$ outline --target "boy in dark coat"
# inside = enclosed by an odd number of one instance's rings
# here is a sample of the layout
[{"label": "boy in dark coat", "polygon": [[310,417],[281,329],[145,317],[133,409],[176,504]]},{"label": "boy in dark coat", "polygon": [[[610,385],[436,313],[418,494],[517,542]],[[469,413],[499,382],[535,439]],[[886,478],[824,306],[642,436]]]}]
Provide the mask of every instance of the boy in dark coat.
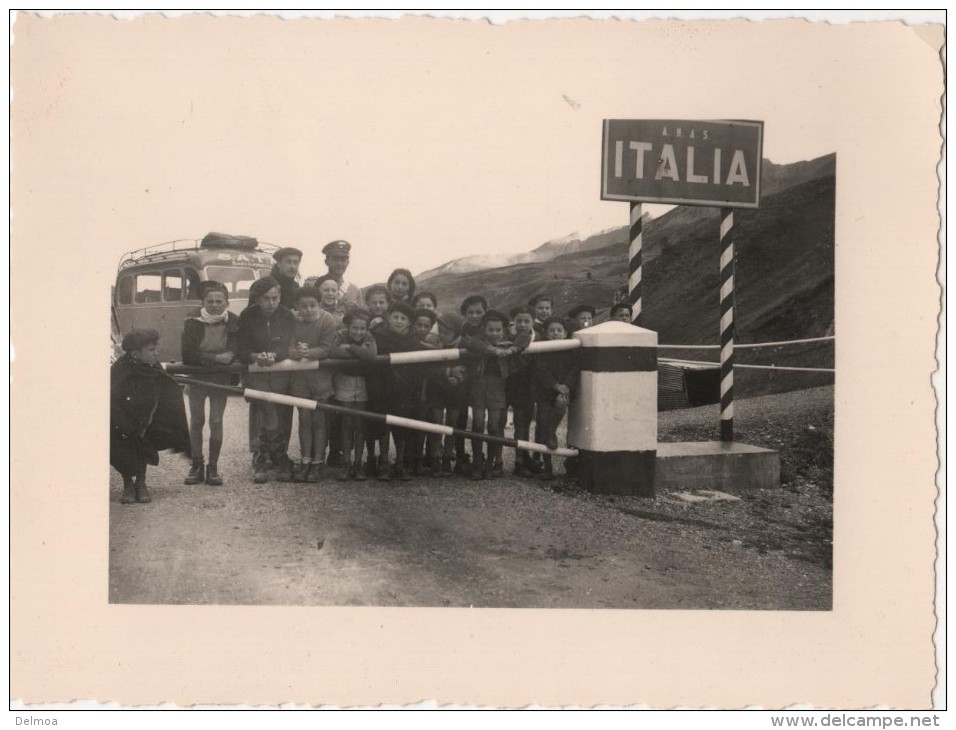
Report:
[{"label": "boy in dark coat", "polygon": [[[387,326],[378,328],[373,332],[378,354],[383,355],[424,349],[412,327],[416,311],[408,304],[397,300],[388,307],[386,320]],[[413,412],[416,395],[415,383],[420,383],[420,368],[413,365],[402,367],[388,366],[384,375],[376,373],[367,377],[367,382],[379,378],[383,387],[385,413],[410,418]],[[379,480],[386,481],[391,477],[387,456],[389,451],[389,431],[395,444],[396,452],[394,475],[403,482],[410,479],[405,467],[406,444],[411,434],[407,428],[389,427],[380,443],[381,454],[376,475]]]},{"label": "boy in dark coat", "polygon": [[529,305],[532,309],[534,313],[534,328],[540,339],[546,339],[546,335],[544,326],[544,322],[552,316],[553,304],[553,299],[550,295],[542,293],[535,296],[529,301]]},{"label": "boy in dark coat", "polygon": [[[535,397],[537,413],[536,442],[545,444],[549,449],[558,449],[556,431],[567,410],[568,405],[577,387],[580,373],[578,351],[559,351],[539,354],[534,357],[531,372],[532,386]],[[562,317],[551,317],[543,323],[548,340],[562,340],[567,338],[567,329]],[[544,471],[540,477],[547,480],[553,479],[552,456],[544,455]]]},{"label": "boy in dark coat", "polygon": [[[472,431],[484,434],[486,426],[488,435],[501,436],[503,431],[501,415],[507,407],[505,384],[512,369],[521,362],[516,355],[518,350],[509,340],[505,339],[510,322],[507,316],[495,310],[489,310],[484,316],[482,322],[482,337],[471,340],[467,345],[467,349],[482,356],[469,360],[468,365],[468,404],[472,410]],[[473,458],[472,479],[479,479],[502,476],[501,444],[488,443],[487,460],[483,460],[481,439],[472,439]]]},{"label": "boy in dark coat", "polygon": [[[514,438],[521,440],[530,440],[530,426],[534,417],[535,403],[531,380],[531,356],[522,355],[518,357],[520,364],[509,374],[506,384],[506,393],[508,405],[512,407],[514,423]],[[534,329],[534,312],[529,306],[517,306],[510,313],[515,331],[514,344],[519,350],[523,350],[533,342],[541,339]],[[516,454],[514,472],[516,476],[527,477],[539,470],[540,460],[535,463],[530,453],[519,450]]]},{"label": "boy in dark coat", "polygon": [[160,334],[153,329],[134,329],[123,338],[122,345],[125,354],[111,366],[110,437],[110,463],[123,477],[124,488],[121,503],[128,504],[133,502],[148,503],[152,499],[146,483],[147,464],[158,465],[158,451],[169,449],[189,455],[190,443],[181,388],[172,378],[159,366],[156,350]]},{"label": "boy in dark coat", "polygon": [[[466,369],[463,364],[456,362],[449,364],[442,363],[430,370],[425,383],[427,408],[430,422],[455,427],[463,410],[467,426],[466,381]],[[444,436],[444,448],[441,434],[429,434],[428,439],[433,460],[430,467],[432,476],[451,476],[453,455],[456,462],[464,464],[467,460],[463,437]],[[439,340],[442,348],[458,348],[464,318],[456,313],[450,312],[437,316]]]},{"label": "boy in dark coat", "polygon": [[[255,281],[250,288],[250,304],[240,315],[238,338],[238,359],[245,364],[255,364],[266,368],[288,358],[289,347],[293,344],[295,317],[291,311],[280,304],[280,285],[272,276]],[[259,411],[259,449],[256,456],[254,482],[261,483],[268,481],[268,464],[270,458],[283,480],[291,480],[292,464],[287,455],[288,437],[285,433],[286,423],[291,424],[291,406],[278,406],[270,402],[258,401],[251,406]],[[290,372],[247,372],[244,377],[245,387],[289,395],[291,388]]]}]

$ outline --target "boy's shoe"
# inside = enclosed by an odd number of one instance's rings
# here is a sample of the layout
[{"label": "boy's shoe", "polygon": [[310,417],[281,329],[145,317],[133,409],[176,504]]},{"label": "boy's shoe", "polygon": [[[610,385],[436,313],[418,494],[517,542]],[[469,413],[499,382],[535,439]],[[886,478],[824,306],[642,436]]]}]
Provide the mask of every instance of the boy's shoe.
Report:
[{"label": "boy's shoe", "polygon": [[307,481],[307,475],[310,470],[312,465],[311,462],[300,462],[292,466],[292,481],[299,482],[303,482]]},{"label": "boy's shoe", "polygon": [[514,475],[518,477],[525,478],[532,477],[533,475],[532,471],[531,471],[523,460],[519,460],[516,464],[514,470]]},{"label": "boy's shoe", "polygon": [[303,478],[303,481],[311,483],[318,483],[324,478],[325,466],[322,462],[312,462]]},{"label": "boy's shoe", "polygon": [[491,476],[495,478],[504,477],[503,462],[499,459],[495,459],[491,472]]},{"label": "boy's shoe", "polygon": [[294,480],[295,474],[295,463],[285,454],[273,456],[273,462],[275,466],[276,480],[280,482],[289,482]]},{"label": "boy's shoe", "polygon": [[386,459],[379,458],[376,474],[377,481],[391,481],[391,469]]},{"label": "boy's shoe", "polygon": [[535,453],[535,457],[532,457],[531,461],[528,467],[532,474],[541,474],[544,470],[544,465],[539,453]]},{"label": "boy's shoe", "polygon": [[188,473],[187,477],[184,480],[184,484],[189,485],[195,485],[203,482],[205,478],[205,472],[202,460],[197,462],[194,462]]},{"label": "boy's shoe", "polygon": [[131,482],[129,485],[124,484],[123,493],[119,501],[124,504],[131,504],[136,502],[136,495],[134,486]]},{"label": "boy's shoe", "polygon": [[350,480],[354,472],[353,465],[349,462],[345,462],[342,466],[338,479],[341,481],[346,481]]},{"label": "boy's shoe", "polygon": [[352,478],[356,481],[366,481],[368,478],[361,462],[356,464],[352,473]]},{"label": "boy's shoe", "polygon": [[471,469],[470,478],[473,480],[480,480],[485,478],[484,460],[480,457],[476,457]]},{"label": "boy's shoe", "polygon": [[439,475],[444,477],[451,476],[455,473],[453,468],[451,459],[447,458],[441,459],[440,467],[441,471]]},{"label": "boy's shoe", "polygon": [[135,487],[135,498],[138,503],[151,503],[151,496],[146,484],[142,483],[137,480]]},{"label": "boy's shoe", "polygon": [[254,471],[253,482],[257,484],[262,484],[268,482],[270,477],[268,461],[264,455],[258,455],[254,462]]},{"label": "boy's shoe", "polygon": [[410,481],[412,477],[407,472],[404,465],[400,463],[396,463],[394,467],[393,473],[396,478],[401,481]]},{"label": "boy's shoe", "polygon": [[210,464],[206,469],[206,484],[212,486],[221,486],[223,483],[223,478],[218,472],[217,465]]},{"label": "boy's shoe", "polygon": [[463,476],[470,476],[472,472],[469,456],[465,455],[457,458],[453,472]]}]

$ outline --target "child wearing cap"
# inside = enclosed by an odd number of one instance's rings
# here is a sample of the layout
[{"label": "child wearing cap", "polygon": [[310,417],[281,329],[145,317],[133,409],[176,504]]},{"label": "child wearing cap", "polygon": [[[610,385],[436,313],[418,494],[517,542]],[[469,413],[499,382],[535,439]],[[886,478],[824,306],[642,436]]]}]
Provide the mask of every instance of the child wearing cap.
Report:
[{"label": "child wearing cap", "polygon": [[570,334],[580,329],[589,327],[593,324],[593,320],[597,310],[592,306],[588,304],[581,304],[572,308],[568,313],[568,333]]},{"label": "child wearing cap", "polygon": [[113,363],[110,370],[110,463],[123,477],[122,503],[148,503],[152,499],[146,483],[147,464],[159,464],[158,455],[159,450],[171,449],[189,455],[190,439],[180,387],[159,365],[157,354],[159,332],[151,329],[133,329],[122,339],[124,354]]},{"label": "child wearing cap", "polygon": [[[410,305],[403,301],[395,301],[387,309],[387,326],[374,331],[378,354],[388,354],[418,350],[423,347],[412,329],[415,312]],[[417,366],[389,366],[381,377],[384,387],[384,399],[385,413],[403,417],[411,417],[415,395],[414,382],[418,379]],[[406,446],[410,435],[408,428],[390,426],[380,441],[380,454],[376,474],[379,480],[388,481],[393,473],[388,463],[389,435],[395,443],[396,455],[394,466],[394,476],[404,482],[410,479],[405,467]]]},{"label": "child wearing cap", "polygon": [[[468,343],[467,348],[480,356],[468,361],[468,405],[472,410],[472,430],[477,433],[484,433],[486,428],[489,435],[499,436],[503,433],[501,415],[507,405],[505,382],[516,362],[514,357],[518,350],[505,336],[509,325],[509,318],[498,310],[488,310],[482,319],[482,336]],[[502,476],[501,444],[488,443],[487,460],[483,456],[481,439],[472,439],[473,463],[471,477],[477,479]]]},{"label": "child wearing cap", "polygon": [[[337,327],[333,316],[322,308],[320,301],[323,295],[314,287],[302,287],[295,293],[296,319],[293,326],[293,339],[288,351],[289,359],[305,361],[319,361],[329,357],[336,343]],[[323,477],[323,465],[328,438],[328,419],[326,410],[299,408],[299,429],[300,459],[293,469],[291,477],[294,481],[317,482]],[[329,402],[334,394],[333,376],[331,371],[322,367],[315,369],[291,372],[291,395],[321,402]]]},{"label": "child wearing cap", "polygon": [[[235,360],[239,322],[239,317],[228,311],[228,291],[222,283],[210,280],[199,283],[199,295],[203,305],[189,313],[185,319],[181,339],[182,358],[185,365],[202,366],[227,366]],[[228,396],[220,391],[192,384],[185,387],[189,405],[192,465],[184,481],[188,486],[204,482],[214,486],[222,485],[223,480],[218,471],[218,462],[223,440],[223,418]],[[207,398],[209,402],[209,465],[204,465],[203,444],[203,430],[205,423],[205,405]],[[208,382],[228,385],[232,376],[228,373],[212,373],[201,377]]]},{"label": "child wearing cap", "polygon": [[[376,338],[367,330],[371,314],[365,309],[353,308],[345,315],[344,328],[337,332],[332,357],[342,359],[369,360],[377,355]],[[343,455],[342,469],[339,478],[343,480],[352,479],[363,482],[367,477],[362,465],[365,442],[365,419],[344,413],[340,418]],[[333,376],[336,403],[356,410],[368,410],[369,399],[365,369],[339,365]]]},{"label": "child wearing cap", "polygon": [[[449,364],[440,364],[431,369],[426,379],[425,390],[429,422],[457,427],[462,411],[467,419],[466,390],[466,369],[463,364],[456,362]],[[430,473],[433,477],[453,475],[452,460],[464,464],[467,459],[463,437],[445,436],[443,446],[441,434],[428,434],[428,443],[431,456]],[[458,348],[464,317],[452,312],[439,315],[437,319],[438,338],[442,348]]]},{"label": "child wearing cap", "polygon": [[[533,358],[531,377],[537,412],[536,442],[544,444],[550,449],[558,449],[557,429],[567,410],[568,405],[577,387],[580,370],[578,351],[558,351],[539,354]],[[562,340],[567,338],[567,329],[564,321],[559,317],[551,317],[544,322],[547,340]],[[542,478],[548,480],[553,479],[552,455],[545,455]]]},{"label": "child wearing cap", "polygon": [[[291,388],[290,372],[270,372],[268,368],[288,358],[289,348],[293,343],[295,315],[280,303],[281,292],[279,282],[270,276],[254,281],[250,289],[249,306],[240,314],[238,336],[238,360],[248,365],[256,364],[261,370],[244,374],[244,387],[288,395]],[[250,406],[258,411],[259,438],[254,468],[254,483],[266,483],[269,478],[269,462],[278,471],[280,480],[290,480],[292,464],[287,455],[288,435],[285,431],[291,424],[291,407],[255,400]]]}]

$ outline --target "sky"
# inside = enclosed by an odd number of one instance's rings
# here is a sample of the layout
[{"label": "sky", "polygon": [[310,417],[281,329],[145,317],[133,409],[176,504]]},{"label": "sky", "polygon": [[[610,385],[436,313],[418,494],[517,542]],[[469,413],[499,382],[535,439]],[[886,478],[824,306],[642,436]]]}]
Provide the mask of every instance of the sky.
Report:
[{"label": "sky", "polygon": [[[559,20],[548,23],[513,22],[501,25],[451,20],[304,22],[189,16],[174,20],[139,15],[123,22],[104,18],[98,34],[76,37],[65,24],[14,27],[14,131],[25,130],[51,152],[44,182],[53,193],[88,202],[75,228],[115,261],[126,251],[174,239],[201,237],[210,230],[244,235],[304,249],[303,274],[323,273],[321,246],[341,238],[354,244],[349,278],[361,285],[383,280],[397,266],[419,272],[467,254],[521,252],[576,231],[582,236],[628,223],[627,204],[599,200],[602,119],[607,118],[759,119],[765,122],[764,158],[785,164],[837,151],[841,118],[831,112],[840,85],[802,68],[806,47],[769,40],[759,23],[742,24],[738,43],[728,45],[720,24]],[[818,46],[823,61],[839,62],[836,43]],[[31,115],[18,117],[17,99],[31,101]],[[18,56],[17,37],[28,41]],[[657,216],[667,207],[647,206]]]}]

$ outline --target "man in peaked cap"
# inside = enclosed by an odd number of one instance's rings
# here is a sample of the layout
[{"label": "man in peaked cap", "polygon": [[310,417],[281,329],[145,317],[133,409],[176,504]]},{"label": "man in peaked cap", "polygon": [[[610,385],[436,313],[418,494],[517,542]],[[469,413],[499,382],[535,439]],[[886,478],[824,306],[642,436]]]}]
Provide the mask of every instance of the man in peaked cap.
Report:
[{"label": "man in peaked cap", "polygon": [[292,247],[285,247],[279,249],[272,254],[276,262],[271,272],[271,276],[279,282],[280,288],[280,304],[289,309],[295,309],[295,295],[300,286],[298,280],[298,272],[302,257],[302,251]]},{"label": "man in peaked cap", "polygon": [[341,302],[346,309],[356,307],[365,308],[365,302],[361,289],[353,283],[344,280],[344,275],[349,265],[351,245],[347,240],[335,240],[325,245],[322,250],[329,273],[339,283]]}]

